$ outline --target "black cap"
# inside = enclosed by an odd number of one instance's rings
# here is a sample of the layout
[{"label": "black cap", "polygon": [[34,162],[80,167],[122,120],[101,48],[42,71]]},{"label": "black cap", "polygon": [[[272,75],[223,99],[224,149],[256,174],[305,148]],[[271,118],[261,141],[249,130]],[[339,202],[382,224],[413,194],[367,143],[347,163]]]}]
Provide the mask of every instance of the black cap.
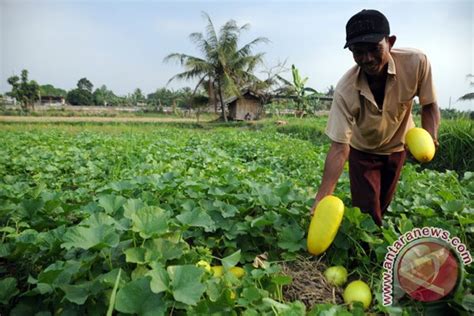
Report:
[{"label": "black cap", "polygon": [[382,13],[376,10],[363,10],[350,18],[346,25],[346,43],[344,48],[346,48],[350,45],[361,42],[366,43],[377,43],[390,34],[390,29],[388,20]]}]

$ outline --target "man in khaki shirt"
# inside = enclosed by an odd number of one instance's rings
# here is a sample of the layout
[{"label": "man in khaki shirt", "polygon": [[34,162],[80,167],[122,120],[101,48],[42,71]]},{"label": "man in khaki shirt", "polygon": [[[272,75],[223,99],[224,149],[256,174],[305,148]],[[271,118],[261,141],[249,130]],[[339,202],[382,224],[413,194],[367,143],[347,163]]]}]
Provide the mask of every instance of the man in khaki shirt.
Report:
[{"label": "man in khaki shirt", "polygon": [[437,134],[440,118],[435,92],[432,81],[431,67],[426,55],[416,49],[400,49],[392,48],[397,38],[390,34],[389,22],[383,14],[375,10],[364,10],[351,17],[346,26],[346,44],[344,48],[349,48],[357,65],[348,70],[337,84],[327,126],[326,133],[332,141],[331,146],[326,158],[322,182],[315,199],[311,213],[322,198],[333,193],[338,179],[342,172],[345,161],[349,158],[349,171],[351,186],[352,204],[371,214],[377,224],[382,226],[382,216],[392,200],[405,158],[404,140],[406,132],[415,125],[411,114],[413,99],[417,96],[422,107],[422,127],[429,132],[437,145]]}]

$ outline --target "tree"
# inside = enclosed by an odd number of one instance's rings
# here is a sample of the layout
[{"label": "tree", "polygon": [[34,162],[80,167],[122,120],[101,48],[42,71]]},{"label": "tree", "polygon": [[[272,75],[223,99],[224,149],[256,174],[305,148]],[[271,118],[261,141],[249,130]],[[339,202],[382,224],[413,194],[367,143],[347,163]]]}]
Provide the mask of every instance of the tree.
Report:
[{"label": "tree", "polygon": [[87,78],[82,78],[78,81],[77,86],[77,88],[83,90],[90,91],[88,92],[92,93],[93,85]]},{"label": "tree", "polygon": [[[459,100],[463,101],[472,100],[474,99],[474,92],[469,92],[471,93],[467,93],[460,97]],[[473,87],[474,87],[474,81],[471,81],[474,79],[474,75],[472,74],[468,74],[467,76],[466,74],[466,79],[470,81],[470,86]]]},{"label": "tree", "polygon": [[262,62],[263,52],[252,56],[252,48],[257,44],[264,42],[268,42],[268,38],[260,37],[239,48],[238,43],[241,33],[249,28],[249,23],[239,27],[234,20],[230,20],[223,25],[217,34],[211,19],[207,13],[203,13],[204,18],[208,21],[205,34],[197,32],[190,34],[190,38],[198,47],[204,56],[198,57],[180,53],[173,53],[165,57],[164,61],[176,60],[187,70],[174,76],[169,81],[176,79],[186,80],[195,79],[199,80],[194,90],[193,95],[195,94],[199,86],[207,80],[216,87],[217,93],[221,106],[222,118],[227,122],[226,110],[224,102],[224,92],[227,88],[237,95],[240,95],[240,89],[247,83],[256,79],[252,72],[259,63]]},{"label": "tree", "polygon": [[49,96],[62,97],[66,97],[67,93],[67,91],[59,88],[57,88],[50,84],[46,84],[48,85],[41,85],[40,88],[40,96]]},{"label": "tree", "polygon": [[137,88],[133,93],[131,96],[132,105],[134,106],[138,106],[138,105],[143,103],[146,101],[146,97],[143,94],[141,90],[142,89]]},{"label": "tree", "polygon": [[[303,117],[308,107],[309,98],[314,95],[318,93],[315,89],[308,87],[304,87],[309,77],[302,78],[299,73],[299,71],[293,63],[292,68],[292,78],[293,82],[288,81],[280,76],[277,77],[286,84],[280,91],[289,97],[295,100],[296,104],[296,110],[295,114],[299,114],[301,118]],[[306,94],[308,92],[311,94]]]},{"label": "tree", "polygon": [[89,91],[81,89],[74,89],[70,91],[69,91],[66,98],[67,102],[72,105],[93,105],[93,99],[92,95]]},{"label": "tree", "polygon": [[108,90],[106,85],[102,85],[101,87],[96,89],[92,95],[94,104],[100,106],[110,106],[117,105],[119,102],[118,97],[110,90]]},{"label": "tree", "polygon": [[40,88],[37,82],[33,80],[29,81],[28,78],[28,72],[25,68],[21,73],[21,79],[16,75],[11,77],[6,80],[12,86],[12,90],[9,92],[7,92],[7,95],[14,98],[20,102],[22,109],[26,111],[30,105],[34,111],[34,104],[39,98],[40,92]]},{"label": "tree", "polygon": [[74,90],[69,91],[66,97],[67,102],[73,105],[94,105],[94,99],[92,93],[93,84],[86,78],[81,78],[77,84],[77,89],[72,89]]}]

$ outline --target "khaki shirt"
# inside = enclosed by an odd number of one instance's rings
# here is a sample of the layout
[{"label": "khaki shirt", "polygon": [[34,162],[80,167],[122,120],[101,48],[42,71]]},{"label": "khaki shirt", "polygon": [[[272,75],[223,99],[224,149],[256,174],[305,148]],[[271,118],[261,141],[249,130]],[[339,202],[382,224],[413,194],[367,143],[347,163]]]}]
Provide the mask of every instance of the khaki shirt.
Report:
[{"label": "khaki shirt", "polygon": [[341,78],[336,87],[327,125],[326,132],[330,139],[336,142],[350,144],[353,148],[366,152],[378,154],[388,154],[404,150],[404,137],[409,128],[415,127],[411,113],[414,97],[418,96],[421,106],[436,102],[436,95],[432,80],[432,76],[430,64],[425,54],[417,50],[411,49],[398,49],[392,48],[388,64],[388,72],[382,109],[378,107],[368,84],[366,76],[357,65],[353,67]]}]

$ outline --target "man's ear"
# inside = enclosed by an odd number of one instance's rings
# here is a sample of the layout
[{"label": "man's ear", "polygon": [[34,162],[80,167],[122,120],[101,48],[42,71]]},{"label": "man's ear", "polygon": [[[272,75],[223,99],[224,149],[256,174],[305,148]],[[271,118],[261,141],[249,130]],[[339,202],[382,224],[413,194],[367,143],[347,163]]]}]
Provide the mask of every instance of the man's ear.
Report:
[{"label": "man's ear", "polygon": [[389,48],[391,49],[394,45],[396,41],[396,36],[394,35],[388,37]]}]

